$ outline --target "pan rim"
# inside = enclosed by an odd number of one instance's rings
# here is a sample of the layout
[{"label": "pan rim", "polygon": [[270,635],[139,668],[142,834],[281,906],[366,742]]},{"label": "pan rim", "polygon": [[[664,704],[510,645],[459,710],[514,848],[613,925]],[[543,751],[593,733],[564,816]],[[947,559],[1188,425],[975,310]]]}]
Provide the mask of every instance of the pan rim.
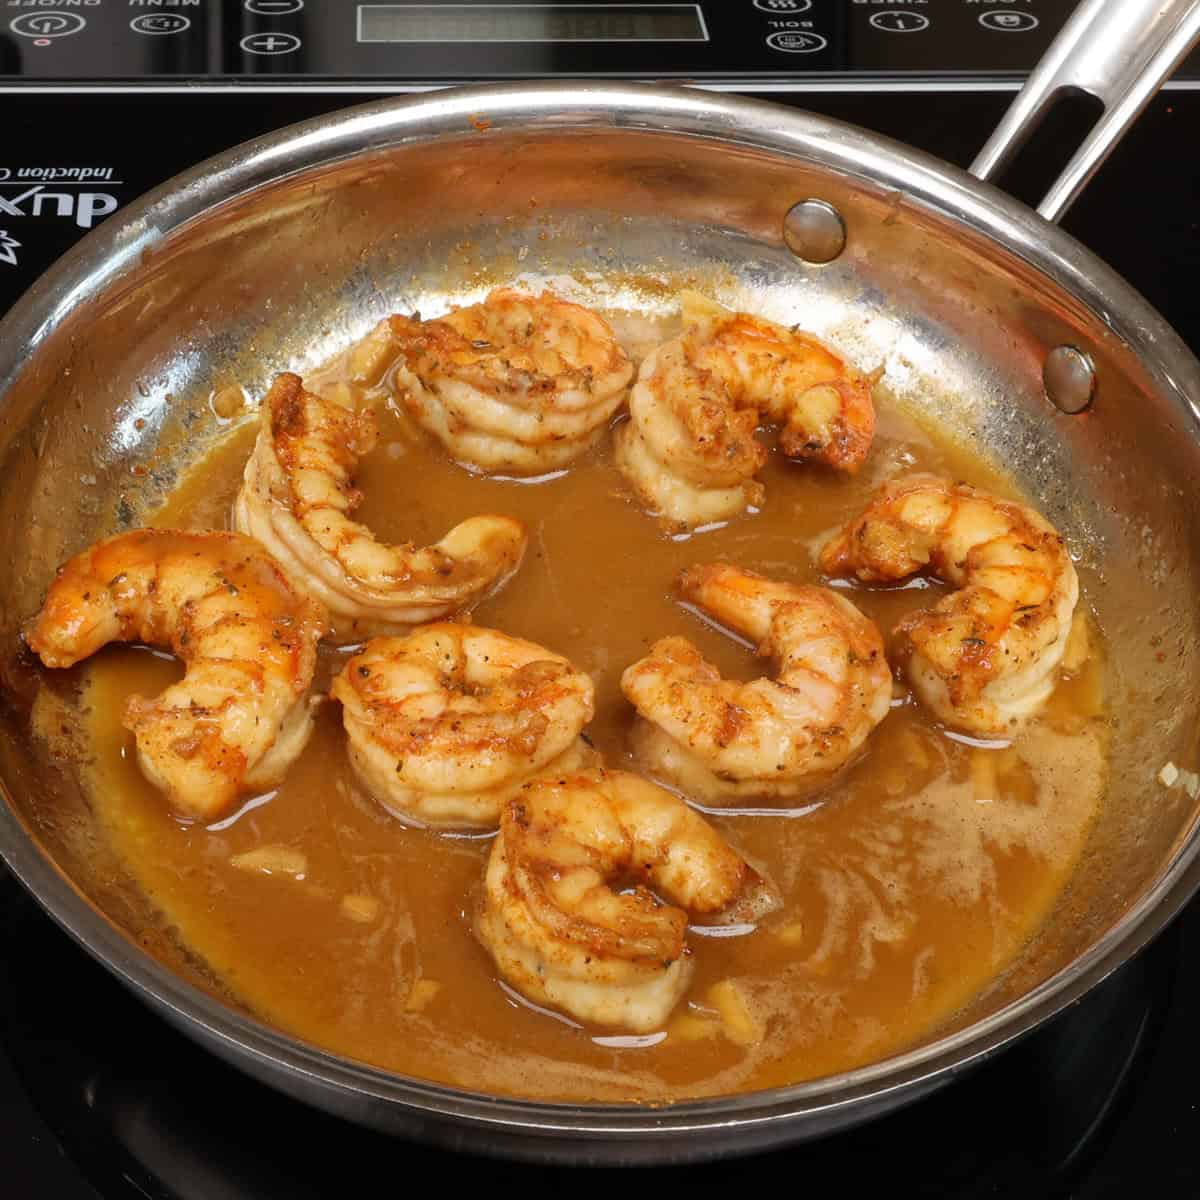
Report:
[{"label": "pan rim", "polygon": [[[373,103],[292,125],[213,157],[160,186],[91,232],[28,290],[0,323],[0,397],[7,393],[29,358],[75,308],[109,288],[151,248],[213,209],[268,185],[360,155],[479,129],[481,114],[496,132],[563,133],[583,129],[694,136],[749,147],[903,189],[906,201],[1004,247],[1088,308],[1134,351],[1159,390],[1172,397],[1193,439],[1200,433],[1200,365],[1159,314],[1121,278],[1073,238],[995,188],[937,159],[851,125],[761,101],[651,84],[574,82],[486,84]],[[324,1051],[223,1004],[159,963],[103,916],[40,847],[14,806],[6,784],[0,784],[0,856],[44,910],[104,967],[183,1028],[224,1053],[312,1079],[326,1089],[490,1129],[550,1138],[651,1140],[662,1136],[772,1126],[805,1118],[833,1120],[853,1108],[930,1088],[988,1056],[1073,1003],[1157,935],[1200,886],[1200,840],[1194,827],[1154,885],[1095,944],[1052,977],[984,1019],[922,1046],[845,1073],[778,1088],[663,1104],[579,1104],[496,1096],[397,1074]]]}]

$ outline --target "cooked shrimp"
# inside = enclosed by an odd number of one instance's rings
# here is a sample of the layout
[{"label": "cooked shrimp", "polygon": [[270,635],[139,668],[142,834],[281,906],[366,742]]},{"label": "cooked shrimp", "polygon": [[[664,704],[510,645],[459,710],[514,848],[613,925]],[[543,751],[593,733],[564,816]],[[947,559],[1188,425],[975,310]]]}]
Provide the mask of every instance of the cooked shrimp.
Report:
[{"label": "cooked shrimp", "polygon": [[767,450],[754,434],[760,419],[756,408],[737,409],[725,387],[710,374],[699,371],[690,360],[687,341],[682,337],[659,346],[644,359],[629,399],[630,420],[618,426],[615,437],[615,462],[645,506],[677,528],[693,528],[722,521],[761,504],[765,489],[754,477],[766,461]]},{"label": "cooked shrimp", "polygon": [[545,291],[536,296],[505,288],[492,291],[483,303],[453,310],[442,318],[427,321],[399,315],[390,319],[392,336],[401,353],[390,380],[398,400],[419,424],[434,434],[457,460],[490,471],[529,476],[560,468],[579,456],[598,439],[623,400],[634,369],[607,324],[598,314]]},{"label": "cooked shrimp", "polygon": [[907,657],[907,673],[919,697],[951,728],[989,736],[1007,732],[1038,710],[1053,690],[1056,668],[1064,653],[1078,596],[1078,579],[1063,539],[1041,515],[1026,506],[933,475],[914,475],[884,484],[864,512],[825,545],[818,558],[827,574],[852,575],[865,582],[891,582],[924,570],[959,589],[930,608],[912,614],[896,627]]},{"label": "cooked shrimp", "polygon": [[891,678],[879,630],[847,600],[829,589],[775,582],[737,567],[717,563],[684,570],[677,584],[680,596],[735,631],[760,643],[759,653],[776,661],[778,677],[746,683],[724,680],[687,639],[672,636],[654,643],[648,656],[625,669],[621,688],[643,718],[634,732],[636,753],[645,767],[690,795],[718,803],[742,796],[781,797],[808,793],[827,783],[856,756],[890,707]]},{"label": "cooked shrimp", "polygon": [[[487,866],[477,932],[507,982],[536,1003],[553,1006],[589,1023],[647,1032],[661,1027],[688,986],[693,966],[685,940],[689,913],[712,923],[756,919],[778,904],[769,887],[708,823],[678,798],[633,774],[597,770],[573,775],[556,775],[528,784],[506,805]],[[631,879],[639,881],[633,889],[620,886]]]},{"label": "cooked shrimp", "polygon": [[348,642],[466,611],[503,585],[520,566],[526,542],[523,526],[512,518],[488,515],[471,518],[454,527],[440,542],[425,548],[383,544],[350,516],[361,498],[350,482],[358,461],[374,444],[376,431],[372,412],[353,410],[305,390],[299,376],[286,373],[278,376],[262,405],[261,428],[235,504],[236,527],[260,540],[300,586],[326,604],[332,616],[335,636]]},{"label": "cooked shrimp", "polygon": [[376,638],[350,660],[334,682],[331,695],[342,703],[352,765],[367,788],[388,810],[413,823],[435,826],[495,826],[503,803],[531,778],[543,770],[572,770],[589,764],[594,755],[578,735],[594,713],[592,681],[562,657],[533,643],[472,625],[444,623],[428,626],[404,638]]},{"label": "cooked shrimp", "polygon": [[780,444],[786,455],[853,472],[863,461],[871,444],[875,420],[870,381],[816,339],[758,317],[732,312],[691,291],[680,295],[684,332],[646,356],[630,396],[630,420],[617,431],[617,462],[645,505],[677,525],[689,528],[727,519],[762,502],[762,485],[753,479],[765,462],[767,450],[755,435],[761,420],[781,423]]},{"label": "cooked shrimp", "polygon": [[27,643],[49,668],[70,667],[113,641],[139,641],[168,649],[186,664],[185,677],[152,700],[134,694],[128,701],[122,723],[135,734],[139,766],[180,816],[208,822],[222,815],[242,793],[275,786],[304,747],[312,728],[310,687],[316,663],[315,647],[328,622],[323,607],[296,590],[276,563],[253,540],[238,534],[138,530],[108,539],[71,559],[59,572],[26,636]]}]

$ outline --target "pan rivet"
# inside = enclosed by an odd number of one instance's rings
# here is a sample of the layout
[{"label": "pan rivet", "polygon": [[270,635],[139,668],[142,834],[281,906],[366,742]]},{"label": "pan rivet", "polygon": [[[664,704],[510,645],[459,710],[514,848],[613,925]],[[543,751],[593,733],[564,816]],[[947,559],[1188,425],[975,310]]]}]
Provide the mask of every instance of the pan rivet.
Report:
[{"label": "pan rivet", "polygon": [[1072,346],[1060,345],[1047,354],[1043,369],[1043,380],[1045,392],[1049,400],[1063,413],[1076,414],[1087,408],[1092,400],[1095,388],[1095,367],[1089,355]]},{"label": "pan rivet", "polygon": [[820,264],[831,262],[841,254],[846,244],[846,228],[838,211],[830,204],[822,200],[811,198],[796,203],[786,214],[783,224],[783,237],[790,250],[798,257],[809,263]]}]

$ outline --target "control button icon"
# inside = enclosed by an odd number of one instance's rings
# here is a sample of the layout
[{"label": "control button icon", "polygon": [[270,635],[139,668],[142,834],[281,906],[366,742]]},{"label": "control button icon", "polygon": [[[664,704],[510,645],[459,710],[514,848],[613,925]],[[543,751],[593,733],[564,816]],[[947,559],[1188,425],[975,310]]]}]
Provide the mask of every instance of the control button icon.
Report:
[{"label": "control button icon", "polygon": [[12,238],[6,230],[0,230],[0,263],[5,263],[12,266],[18,266],[17,250],[21,248],[21,243]]},{"label": "control button icon", "polygon": [[191,18],[176,14],[147,14],[133,19],[130,23],[130,28],[138,33],[146,35],[166,35],[180,33],[191,27]]},{"label": "control button icon", "polygon": [[818,34],[802,31],[780,31],[769,35],[765,40],[767,45],[773,49],[790,53],[812,53],[824,49],[827,45],[827,39]]},{"label": "control button icon", "polygon": [[979,15],[979,24],[989,29],[1006,32],[1022,32],[1031,30],[1037,27],[1039,23],[1038,18],[1030,13],[1019,11],[990,11]]},{"label": "control button icon", "polygon": [[304,0],[244,0],[244,7],[246,11],[260,15],[286,15],[298,12],[304,7]]},{"label": "control button icon", "polygon": [[[804,12],[811,8],[811,0],[753,0],[754,7],[768,13],[793,15]],[[247,0],[248,4],[252,0]]]},{"label": "control button icon", "polygon": [[30,38],[47,39],[67,36],[80,32],[86,25],[86,20],[77,14],[50,11],[24,14],[13,18],[8,25],[12,32]]},{"label": "control button icon", "polygon": [[930,20],[922,14],[889,10],[872,14],[868,21],[870,25],[879,30],[892,33],[905,33],[922,31],[930,26]]},{"label": "control button icon", "polygon": [[255,33],[242,38],[239,44],[242,50],[249,54],[260,55],[277,55],[289,53],[299,49],[302,43],[300,38],[294,35],[285,33]]}]

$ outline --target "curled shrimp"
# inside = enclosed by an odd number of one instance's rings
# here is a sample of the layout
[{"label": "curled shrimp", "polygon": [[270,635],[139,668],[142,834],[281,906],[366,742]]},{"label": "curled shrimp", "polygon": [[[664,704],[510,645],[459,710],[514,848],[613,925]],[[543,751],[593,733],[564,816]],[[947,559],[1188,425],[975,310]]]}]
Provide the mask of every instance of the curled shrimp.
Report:
[{"label": "curled shrimp", "polygon": [[620,686],[641,717],[634,733],[636,755],[644,767],[689,795],[724,804],[737,797],[782,797],[806,794],[825,784],[853,760],[890,707],[891,677],[878,628],[847,600],[829,589],[776,582],[734,566],[715,564],[688,568],[678,580],[679,596],[759,645],[759,653],[775,660],[776,679],[760,678],[748,683],[725,680],[688,640],[674,636],[657,641],[647,656],[625,669]]},{"label": "curled shrimp", "polygon": [[554,775],[526,785],[506,806],[485,872],[484,893],[476,924],[477,934],[507,982],[534,1002],[558,1008],[585,1022],[646,1032],[662,1027],[689,984],[693,967],[686,941],[689,913],[713,923],[756,919],[778,904],[769,887],[706,821],[675,796],[632,774],[596,770],[567,776]]},{"label": "curled shrimp", "polygon": [[1003,734],[1037,711],[1053,690],[1056,668],[1064,653],[1078,595],[1078,579],[1063,539],[1043,517],[1031,508],[937,476],[918,474],[885,483],[864,511],[826,544],[819,554],[820,568],[831,575],[853,575],[865,582],[892,582],[924,570],[958,589],[930,608],[910,614],[896,629],[906,656],[908,675],[920,699],[947,725],[972,734]]},{"label": "curled shrimp", "polygon": [[428,626],[404,638],[376,638],[349,661],[334,682],[331,695],[342,703],[352,765],[367,788],[390,811],[409,822],[434,826],[495,826],[504,802],[532,777],[543,770],[572,770],[589,763],[594,755],[578,735],[594,713],[593,682],[564,658],[536,644],[473,625],[444,623]]},{"label": "curled shrimp", "polygon": [[258,543],[239,534],[140,530],[115,536],[79,554],[61,568],[26,636],[27,644],[49,668],[69,667],[114,641],[137,641],[167,648],[187,665],[184,678],[151,700],[134,694],[128,700],[122,723],[135,735],[139,766],[179,816],[208,822],[222,815],[242,793],[275,786],[306,744],[313,723],[308,693],[316,664],[316,645],[328,622],[323,606],[300,593]]},{"label": "curled shrimp", "polygon": [[520,566],[526,542],[523,526],[512,518],[488,515],[471,518],[454,527],[440,542],[425,548],[383,544],[350,516],[362,498],[351,485],[358,459],[375,445],[376,427],[370,410],[356,411],[306,390],[299,376],[287,373],[278,376],[262,405],[261,427],[233,510],[237,528],[259,540],[305,590],[326,604],[332,616],[335,636],[344,641],[401,630],[419,623],[466,611],[503,585]]},{"label": "curled shrimp", "polygon": [[598,314],[546,291],[535,296],[504,287],[491,292],[482,303],[457,309],[436,320],[397,316],[390,319],[391,336],[400,354],[390,384],[403,408],[444,444],[454,459],[493,472],[532,476],[566,466],[596,441],[623,400],[634,369],[606,322]]},{"label": "curled shrimp", "polygon": [[677,526],[689,528],[727,519],[762,502],[763,489],[754,477],[766,462],[767,449],[755,436],[762,419],[781,424],[779,444],[789,457],[823,463],[843,471],[854,471],[866,457],[872,440],[875,420],[870,381],[815,338],[744,313],[732,312],[693,292],[681,293],[683,334],[657,348],[643,362],[630,397],[630,420],[617,430],[617,463],[645,505]]}]

